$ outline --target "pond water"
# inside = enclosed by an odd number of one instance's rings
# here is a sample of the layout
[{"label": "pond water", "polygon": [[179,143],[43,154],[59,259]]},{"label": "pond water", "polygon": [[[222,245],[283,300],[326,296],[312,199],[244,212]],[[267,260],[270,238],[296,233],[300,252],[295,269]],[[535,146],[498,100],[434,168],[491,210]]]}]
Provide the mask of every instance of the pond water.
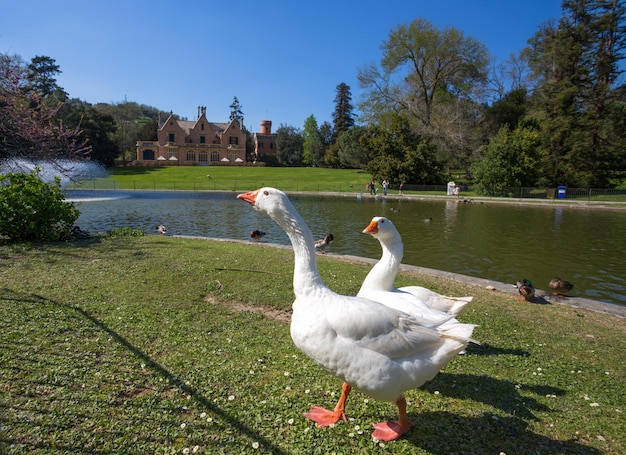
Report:
[{"label": "pond water", "polygon": [[[295,195],[290,198],[317,238],[333,232],[335,239],[329,248],[331,252],[379,259],[381,251],[379,243],[370,236],[360,233],[374,216],[385,216],[391,219],[401,233],[405,246],[404,263],[508,283],[527,278],[539,289],[547,290],[549,280],[556,276],[573,282],[575,287],[571,294],[590,299],[626,305],[626,262],[623,257],[626,234],[626,211],[584,208],[503,204],[465,203],[455,200],[392,200],[335,196]],[[102,192],[68,191],[68,200],[74,200],[81,213],[77,223],[80,227],[93,233],[105,232],[114,227],[144,228],[148,233],[156,233],[155,225],[164,224],[171,235],[190,235],[249,240],[250,230],[259,229],[268,233],[262,241],[289,245],[289,239],[274,222],[236,198],[236,192]]]}]

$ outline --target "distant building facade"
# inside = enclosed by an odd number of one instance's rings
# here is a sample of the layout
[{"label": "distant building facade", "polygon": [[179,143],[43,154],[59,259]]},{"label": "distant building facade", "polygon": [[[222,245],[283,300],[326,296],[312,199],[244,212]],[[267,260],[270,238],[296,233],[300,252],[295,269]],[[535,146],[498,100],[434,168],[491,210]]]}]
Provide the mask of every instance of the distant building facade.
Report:
[{"label": "distant building facade", "polygon": [[255,161],[259,161],[264,155],[276,155],[276,134],[271,133],[272,123],[270,120],[262,120],[260,123],[260,133],[254,133],[253,136],[255,144]]},{"label": "distant building facade", "polygon": [[199,106],[197,121],[176,120],[171,114],[157,131],[157,141],[138,141],[136,145],[136,161],[139,166],[177,165],[224,165],[243,164],[246,159],[246,134],[235,120],[225,123],[209,122],[206,117],[206,107]]}]

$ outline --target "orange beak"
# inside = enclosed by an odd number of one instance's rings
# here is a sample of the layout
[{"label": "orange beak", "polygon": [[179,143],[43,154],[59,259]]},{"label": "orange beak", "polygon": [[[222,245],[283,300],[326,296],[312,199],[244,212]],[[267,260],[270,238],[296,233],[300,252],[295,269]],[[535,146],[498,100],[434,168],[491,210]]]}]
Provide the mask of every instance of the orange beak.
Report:
[{"label": "orange beak", "polygon": [[245,193],[240,194],[236,197],[254,206],[256,201],[256,198],[258,194],[258,190],[254,190],[256,191],[252,191]]},{"label": "orange beak", "polygon": [[377,221],[373,221],[361,232],[363,233],[372,235],[377,233],[378,231],[378,223]]}]

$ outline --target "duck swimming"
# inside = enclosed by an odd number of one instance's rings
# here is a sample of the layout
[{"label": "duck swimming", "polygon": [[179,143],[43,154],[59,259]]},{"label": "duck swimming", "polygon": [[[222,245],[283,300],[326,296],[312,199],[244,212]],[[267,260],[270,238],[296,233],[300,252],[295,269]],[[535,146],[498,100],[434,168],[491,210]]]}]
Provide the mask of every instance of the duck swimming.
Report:
[{"label": "duck swimming", "polygon": [[343,381],[341,396],[333,411],[314,406],[305,416],[321,426],[328,426],[346,418],[345,407],[350,392],[354,388],[378,400],[395,402],[398,410],[399,420],[375,424],[372,436],[383,441],[395,440],[408,431],[412,425],[407,415],[404,391],[419,387],[430,380],[470,342],[474,325],[460,323],[448,315],[442,314],[441,322],[400,311],[378,302],[364,298],[337,294],[325,286],[318,272],[313,238],[311,232],[285,193],[275,188],[266,187],[255,191],[239,194],[237,198],[249,203],[257,210],[269,216],[283,229],[290,239],[294,252],[293,288],[295,296],[290,333],[296,347],[323,368]]}]

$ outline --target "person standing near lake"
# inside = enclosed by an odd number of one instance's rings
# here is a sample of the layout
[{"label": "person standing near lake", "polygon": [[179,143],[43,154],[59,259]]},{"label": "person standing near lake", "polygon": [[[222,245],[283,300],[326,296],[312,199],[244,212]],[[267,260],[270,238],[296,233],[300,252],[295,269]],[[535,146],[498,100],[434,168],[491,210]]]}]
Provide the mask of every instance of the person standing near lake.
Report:
[{"label": "person standing near lake", "polygon": [[370,194],[375,194],[376,192],[376,186],[375,181],[376,180],[372,179],[369,184]]},{"label": "person standing near lake", "polygon": [[401,182],[399,185],[399,194],[401,195],[405,194],[403,192],[404,185],[404,182]]},{"label": "person standing near lake", "polygon": [[384,179],[382,183],[383,189],[383,193],[386,197],[388,191],[389,183],[388,179]]}]

